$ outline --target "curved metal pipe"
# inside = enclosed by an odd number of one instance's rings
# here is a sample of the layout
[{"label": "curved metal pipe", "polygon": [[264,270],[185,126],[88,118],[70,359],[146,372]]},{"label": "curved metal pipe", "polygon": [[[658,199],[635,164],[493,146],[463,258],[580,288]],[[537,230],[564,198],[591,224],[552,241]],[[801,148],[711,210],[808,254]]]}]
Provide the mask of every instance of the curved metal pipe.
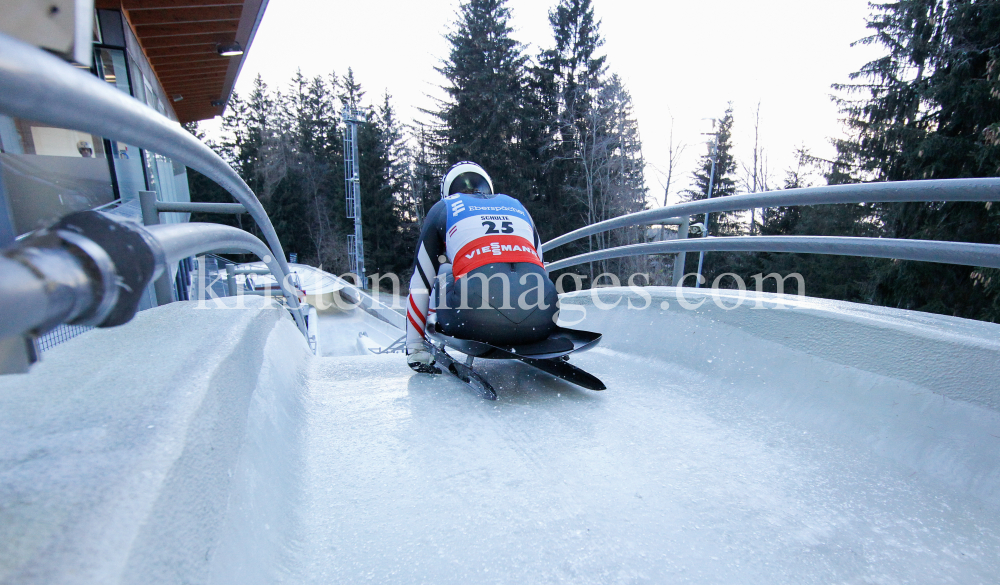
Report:
[{"label": "curved metal pipe", "polygon": [[688,239],[630,245],[587,253],[547,264],[546,269],[551,271],[594,261],[649,254],[671,254],[681,252],[704,251],[809,253],[884,258],[1000,268],[1000,245],[934,241],[878,238],[810,236],[742,236],[734,237]]},{"label": "curved metal pipe", "polygon": [[65,250],[47,250],[46,256],[36,255],[32,259],[50,270],[42,272],[34,265],[30,266],[0,254],[0,335],[0,339],[33,331],[45,331],[58,324],[74,319],[87,309],[92,299],[88,276],[77,259]]},{"label": "curved metal pipe", "polygon": [[[0,34],[0,113],[90,133],[134,145],[173,159],[203,174],[225,189],[244,206],[257,223],[270,247],[282,278],[289,273],[282,246],[270,221],[258,199],[237,173],[210,148],[173,121],[87,72],[78,69],[36,47]],[[300,328],[305,328],[301,316],[292,311]],[[297,297],[288,300],[292,308],[298,308]]]},{"label": "curved metal pipe", "polygon": [[[168,266],[182,259],[201,254],[222,250],[240,249],[257,255],[267,266],[278,283],[294,316],[299,314],[299,306],[297,294],[283,274],[280,266],[262,241],[248,232],[230,226],[208,223],[182,223],[147,226],[146,229],[159,244],[163,250]],[[296,324],[305,332],[300,319],[296,319]]]},{"label": "curved metal pipe", "polygon": [[208,203],[186,202],[165,202],[156,201],[156,207],[158,212],[194,213],[194,212],[224,214],[242,214],[247,213],[246,207],[239,203]]},{"label": "curved metal pipe", "polygon": [[587,236],[618,228],[635,226],[659,222],[671,218],[718,212],[787,206],[848,203],[883,202],[973,201],[977,202],[1000,201],[1000,178],[981,179],[954,179],[869,183],[815,187],[720,197],[653,209],[614,218],[575,230],[544,243],[542,247],[543,252]]}]

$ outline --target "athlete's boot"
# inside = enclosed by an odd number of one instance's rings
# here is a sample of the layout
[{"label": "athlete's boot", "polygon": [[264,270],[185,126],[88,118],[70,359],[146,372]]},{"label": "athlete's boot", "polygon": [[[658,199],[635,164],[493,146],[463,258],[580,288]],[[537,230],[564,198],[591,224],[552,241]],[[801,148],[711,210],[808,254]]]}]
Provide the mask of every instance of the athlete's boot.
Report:
[{"label": "athlete's boot", "polygon": [[425,349],[419,349],[407,355],[407,364],[415,371],[419,373],[430,374],[438,374],[442,373],[440,369],[435,366],[435,361],[431,354]]}]

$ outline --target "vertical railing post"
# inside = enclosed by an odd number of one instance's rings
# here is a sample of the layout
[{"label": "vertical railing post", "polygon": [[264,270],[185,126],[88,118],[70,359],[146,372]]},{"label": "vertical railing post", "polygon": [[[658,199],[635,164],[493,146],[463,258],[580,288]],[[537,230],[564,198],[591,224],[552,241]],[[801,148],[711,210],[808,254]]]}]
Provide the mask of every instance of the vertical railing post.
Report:
[{"label": "vertical railing post", "polygon": [[236,264],[226,264],[227,280],[227,288],[229,296],[237,296],[238,291],[237,286],[235,271],[236,271]]},{"label": "vertical railing post", "polygon": [[[159,213],[157,209],[157,196],[156,192],[150,191],[138,191],[139,196],[140,206],[142,214],[143,224],[147,226],[156,225],[160,225]],[[163,274],[153,283],[157,305],[161,306],[176,301],[171,280],[173,275],[170,270],[165,270]]]},{"label": "vertical railing post", "polygon": [[160,224],[159,215],[157,208],[157,194],[153,191],[138,191],[143,224],[147,226]]},{"label": "vertical railing post", "polygon": [[[672,285],[677,286],[682,282],[684,274],[686,258],[686,252],[681,252],[676,255],[674,260],[673,281]],[[678,239],[687,239],[690,225],[690,217],[686,217],[682,218],[681,223],[678,228]]]}]

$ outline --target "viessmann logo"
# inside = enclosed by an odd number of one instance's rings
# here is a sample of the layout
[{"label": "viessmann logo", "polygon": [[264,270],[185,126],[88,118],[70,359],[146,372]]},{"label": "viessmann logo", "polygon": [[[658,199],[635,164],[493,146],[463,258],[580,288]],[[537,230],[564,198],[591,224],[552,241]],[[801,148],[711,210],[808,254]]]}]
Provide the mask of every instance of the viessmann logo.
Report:
[{"label": "viessmann logo", "polygon": [[537,252],[531,246],[525,245],[515,245],[501,244],[494,242],[490,244],[474,249],[465,255],[466,259],[471,259],[481,254],[492,254],[499,257],[504,252],[527,252],[537,257]]}]

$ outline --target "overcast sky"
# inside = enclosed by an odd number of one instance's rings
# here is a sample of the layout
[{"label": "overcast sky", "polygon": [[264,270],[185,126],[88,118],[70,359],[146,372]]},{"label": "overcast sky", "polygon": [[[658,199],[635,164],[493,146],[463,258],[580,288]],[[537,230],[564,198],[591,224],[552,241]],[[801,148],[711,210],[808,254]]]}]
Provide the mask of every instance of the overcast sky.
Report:
[{"label": "overcast sky", "polygon": [[[646,177],[651,199],[663,204],[662,180],[656,169],[667,169],[670,123],[674,118],[674,141],[688,144],[671,189],[671,203],[677,202],[676,192],[687,188],[698,156],[705,152],[703,133],[712,130],[707,118],[720,117],[731,100],[735,109],[734,141],[738,158],[747,159],[753,143],[752,111],[761,103],[761,135],[774,179],[779,183],[792,160],[792,151],[802,142],[817,155],[829,157],[833,152],[828,138],[842,134],[836,107],[830,100],[831,84],[848,80],[848,74],[877,55],[877,49],[849,45],[866,34],[867,0],[713,0],[687,1],[592,0],[606,42],[603,48],[610,71],[620,74],[633,98],[647,163]],[[458,0],[381,1],[271,0],[235,88],[244,95],[259,72],[268,84],[284,86],[298,67],[308,76],[345,73],[350,66],[372,101],[389,91],[402,121],[422,118],[418,108],[430,108],[443,80],[433,67],[449,52],[443,35],[454,21]],[[552,44],[547,12],[556,0],[509,0],[515,37],[533,55]],[[480,161],[488,170],[490,161]]]}]

